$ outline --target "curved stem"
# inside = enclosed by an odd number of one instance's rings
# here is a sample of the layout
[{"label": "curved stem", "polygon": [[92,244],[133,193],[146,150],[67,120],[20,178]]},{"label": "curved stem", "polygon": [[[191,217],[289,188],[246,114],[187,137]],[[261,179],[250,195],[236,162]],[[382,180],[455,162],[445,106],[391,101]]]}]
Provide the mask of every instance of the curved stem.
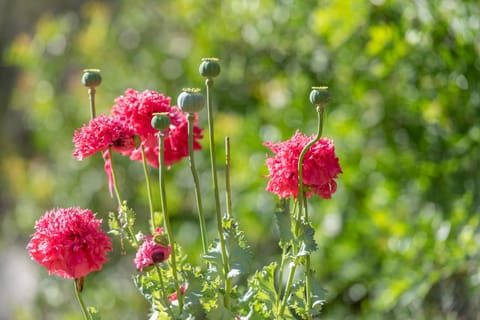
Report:
[{"label": "curved stem", "polygon": [[201,240],[202,240],[203,253],[206,254],[208,249],[207,235],[206,226],[203,210],[201,195],[200,190],[200,185],[198,175],[195,164],[193,142],[194,142],[193,131],[194,120],[195,116],[193,113],[189,113],[187,117],[188,121],[188,138],[189,160],[189,164],[194,181],[196,201],[197,205],[198,215],[200,227]]},{"label": "curved stem", "polygon": [[152,192],[150,176],[149,177],[148,169],[145,152],[143,145],[141,147],[141,151],[143,166],[144,173],[146,181],[147,193],[148,203],[149,205],[152,234],[156,233],[155,232],[156,225],[154,212],[153,207]]},{"label": "curved stem", "polygon": [[[298,222],[300,221],[302,213],[302,208],[304,195],[303,182],[303,160],[305,155],[312,145],[317,142],[320,138],[322,133],[323,128],[323,124],[324,106],[317,106],[317,131],[316,135],[313,140],[310,141],[303,149],[299,157],[298,164],[298,192],[297,196],[299,204],[299,209],[297,219]],[[296,232],[298,232],[298,223],[296,225]]]},{"label": "curved stem", "polygon": [[77,284],[77,279],[74,280],[74,285],[76,297],[78,301],[83,314],[84,319],[87,320],[91,320],[91,318],[88,313],[85,305],[82,298],[81,293]]},{"label": "curved stem", "polygon": [[[302,220],[303,204],[304,200],[306,204],[306,195],[303,186],[303,160],[310,147],[320,139],[323,128],[324,106],[318,105],[316,109],[317,113],[317,132],[313,140],[312,140],[305,146],[300,154],[298,162],[298,192],[297,196],[298,206],[298,210],[296,215],[294,215],[295,221],[294,236],[297,237]],[[311,285],[310,262],[310,257],[309,253],[306,257],[306,297],[307,308],[311,310]],[[296,267],[296,262],[292,262],[292,267],[290,270],[289,279],[286,286],[281,308],[279,312],[282,317],[291,288]],[[305,213],[303,216],[304,223],[308,223],[308,213],[305,207]],[[291,249],[295,252],[295,247]]]},{"label": "curved stem", "polygon": [[90,113],[91,119],[94,119],[96,116],[95,103],[95,99],[96,89],[92,87],[91,86],[88,90],[89,98],[90,109]]},{"label": "curved stem", "polygon": [[212,101],[211,88],[213,85],[213,78],[207,78],[206,82],[207,104],[207,108],[209,132],[210,155],[212,176],[216,211],[216,215],[218,235],[221,248],[222,257],[222,261],[224,269],[225,279],[225,287],[224,304],[227,309],[229,308],[230,285],[231,281],[228,277],[230,267],[223,234],[223,228],[218,185],[216,167],[216,161],[214,137],[214,129],[213,120]]},{"label": "curved stem", "polygon": [[165,187],[165,174],[164,151],[164,135],[161,133],[159,133],[159,170],[160,198],[161,202],[162,210],[164,218],[164,222],[167,233],[168,238],[171,248],[172,246],[171,257],[172,272],[175,282],[175,286],[177,294],[179,304],[180,314],[183,307],[183,295],[181,295],[180,287],[178,281],[178,275],[176,261],[176,244],[173,235],[167,210],[166,196]]}]

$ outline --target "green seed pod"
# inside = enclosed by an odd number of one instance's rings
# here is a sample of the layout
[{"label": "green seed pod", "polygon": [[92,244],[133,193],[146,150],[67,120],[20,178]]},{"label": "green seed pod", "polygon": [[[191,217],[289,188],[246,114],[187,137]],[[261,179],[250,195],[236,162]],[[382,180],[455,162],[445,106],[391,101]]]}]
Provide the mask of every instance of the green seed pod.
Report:
[{"label": "green seed pod", "polygon": [[170,124],[170,119],[167,113],[155,113],[152,118],[151,123],[152,127],[162,132],[164,132],[169,128]]},{"label": "green seed pod", "polygon": [[312,104],[317,106],[326,104],[329,100],[329,94],[328,87],[323,86],[325,87],[312,87],[312,91],[310,93],[309,99]]},{"label": "green seed pod", "polygon": [[183,92],[178,95],[177,102],[178,106],[185,112],[192,113],[199,112],[204,108],[205,104],[205,99],[204,95],[200,93],[200,89],[192,88],[184,89],[183,88]]},{"label": "green seed pod", "polygon": [[82,84],[87,87],[92,88],[96,87],[100,85],[102,80],[100,70],[98,69],[85,69],[82,77]]},{"label": "green seed pod", "polygon": [[203,58],[201,63],[199,67],[199,73],[203,76],[208,78],[212,78],[217,76],[219,75],[221,70],[219,62],[219,59],[215,58]]}]

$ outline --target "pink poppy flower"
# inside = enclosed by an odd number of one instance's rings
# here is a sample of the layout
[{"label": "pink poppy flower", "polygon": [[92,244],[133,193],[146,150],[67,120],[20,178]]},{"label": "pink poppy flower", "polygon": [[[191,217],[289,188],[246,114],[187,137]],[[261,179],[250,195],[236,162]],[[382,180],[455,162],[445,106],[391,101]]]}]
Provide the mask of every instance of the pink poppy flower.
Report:
[{"label": "pink poppy flower", "polygon": [[[141,138],[141,145],[144,149],[145,154],[148,164],[154,167],[159,167],[158,157],[159,151],[158,139],[156,135],[158,131],[151,126],[151,120],[154,113],[168,113],[170,120],[170,126],[165,135],[165,149],[164,154],[165,164],[169,166],[188,156],[188,123],[186,115],[177,106],[170,106],[170,98],[160,93],[149,90],[140,93],[132,89],[127,89],[124,96],[120,96],[115,100],[116,104],[112,108],[112,113],[126,123],[134,128],[134,132]],[[202,129],[197,125],[198,117],[196,117],[194,127],[194,150],[202,149],[199,141],[202,137]],[[129,153],[130,159],[138,161],[142,161],[141,149],[137,148]]]},{"label": "pink poppy flower", "polygon": [[157,228],[155,235],[144,236],[144,241],[138,250],[134,262],[137,270],[143,271],[156,264],[162,263],[168,259],[171,253],[171,247],[156,242],[155,239],[156,237],[160,237],[163,231],[161,228]]},{"label": "pink poppy flower", "polygon": [[[275,144],[270,142],[263,144],[270,148],[274,155],[273,157],[267,157],[266,162],[269,172],[268,178],[270,179],[267,185],[267,191],[277,194],[281,199],[291,196],[298,198],[298,163],[301,151],[315,136],[308,137],[297,131],[291,139],[286,141]],[[328,200],[336,190],[336,184],[335,180],[342,171],[338,159],[335,154],[334,145],[332,140],[326,138],[322,138],[312,145],[305,155],[303,162],[303,181],[307,197],[316,194]]]},{"label": "pink poppy flower", "polygon": [[106,256],[107,252],[112,251],[111,240],[104,231],[101,230],[101,220],[95,219],[95,215],[90,210],[75,207],[66,209],[60,208],[48,211],[36,222],[35,227],[36,230],[27,246],[30,256],[36,261],[47,269],[50,274],[56,274],[63,278],[76,279],[83,277],[93,271],[100,270],[107,260]]},{"label": "pink poppy flower", "polygon": [[92,120],[86,125],[75,131],[73,141],[75,145],[75,149],[73,154],[78,160],[82,160],[87,157],[95,153],[106,151],[110,146],[115,151],[123,154],[131,152],[134,148],[134,139],[133,141],[134,132],[132,128],[115,116],[100,115]]}]

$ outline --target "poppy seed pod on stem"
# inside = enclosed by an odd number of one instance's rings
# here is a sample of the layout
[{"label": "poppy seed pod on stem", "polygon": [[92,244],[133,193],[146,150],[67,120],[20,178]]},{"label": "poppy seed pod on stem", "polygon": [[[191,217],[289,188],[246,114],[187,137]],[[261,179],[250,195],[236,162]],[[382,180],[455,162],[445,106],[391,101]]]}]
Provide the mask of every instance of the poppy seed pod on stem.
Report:
[{"label": "poppy seed pod on stem", "polygon": [[200,112],[204,108],[205,104],[205,99],[204,95],[200,93],[200,89],[194,88],[187,88],[182,90],[184,91],[178,95],[177,102],[178,106],[185,112],[191,113]]},{"label": "poppy seed pod on stem", "polygon": [[326,104],[329,100],[329,94],[328,87],[324,86],[320,86],[322,87],[312,87],[312,91],[310,93],[309,99],[312,104],[318,106]]},{"label": "poppy seed pod on stem", "polygon": [[199,73],[203,76],[208,78],[212,78],[217,76],[219,75],[221,70],[218,58],[203,58],[201,63],[199,67]]},{"label": "poppy seed pod on stem", "polygon": [[84,69],[83,72],[82,80],[81,80],[83,85],[87,87],[92,88],[96,87],[100,85],[102,80],[101,74],[99,69]]},{"label": "poppy seed pod on stem", "polygon": [[154,113],[151,122],[152,127],[162,132],[164,132],[169,128],[170,124],[170,119],[167,113]]}]

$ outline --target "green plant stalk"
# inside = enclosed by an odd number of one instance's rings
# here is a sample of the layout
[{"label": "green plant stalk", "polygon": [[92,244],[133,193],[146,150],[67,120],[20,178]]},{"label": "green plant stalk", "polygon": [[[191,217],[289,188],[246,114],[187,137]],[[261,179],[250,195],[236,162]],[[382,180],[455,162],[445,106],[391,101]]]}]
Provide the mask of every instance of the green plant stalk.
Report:
[{"label": "green plant stalk", "polygon": [[[278,284],[278,297],[281,297],[281,295],[283,288],[283,277],[285,265],[287,249],[285,244],[284,247],[282,249],[282,256],[280,265],[279,269]],[[276,303],[277,307],[277,311],[280,307],[280,303],[281,301],[279,298]]]},{"label": "green plant stalk", "polygon": [[203,212],[203,208],[202,204],[199,179],[195,164],[193,143],[194,141],[193,132],[193,128],[195,115],[192,113],[188,113],[187,120],[188,118],[188,138],[189,160],[189,164],[194,181],[196,201],[198,213],[198,217],[200,226],[201,241],[202,240],[203,253],[206,254],[208,249],[207,234],[205,219]]},{"label": "green plant stalk", "polygon": [[229,306],[229,300],[231,284],[231,279],[227,278],[230,271],[229,260],[223,235],[223,227],[221,210],[220,205],[219,192],[216,168],[216,161],[214,137],[213,110],[212,112],[212,99],[211,88],[213,85],[213,79],[208,77],[205,82],[206,86],[207,102],[207,109],[209,132],[210,158],[215,201],[217,225],[218,233],[222,256],[222,261],[224,269],[225,279],[225,286],[224,305],[228,310]]},{"label": "green plant stalk", "polygon": [[[303,160],[306,153],[312,145],[320,139],[323,129],[324,106],[317,106],[316,110],[317,112],[317,132],[315,137],[304,148],[299,156],[298,167],[298,192],[297,196],[298,206],[298,213],[296,216],[294,237],[297,236],[301,222],[303,207],[303,201],[305,196],[303,186]],[[290,270],[289,279],[286,286],[281,308],[280,312],[280,316],[283,316],[283,314],[291,288],[296,267],[296,261]],[[310,256],[306,255],[306,266],[308,263],[308,268],[306,268],[306,286],[307,308],[311,310],[311,277],[309,268],[310,266]],[[308,223],[308,214],[305,214],[303,222]],[[295,248],[292,248],[294,254]]]},{"label": "green plant stalk", "polygon": [[289,294],[291,294],[289,292],[293,283],[295,273],[296,269],[296,263],[297,262],[293,261],[290,264],[290,271],[285,290],[278,316],[278,319],[283,319],[283,315],[287,304]]},{"label": "green plant stalk", "polygon": [[154,234],[155,233],[156,225],[154,212],[153,207],[152,192],[150,176],[149,176],[147,163],[144,148],[142,144],[141,148],[142,160],[144,173],[146,181],[147,193],[148,203],[149,205],[150,215],[152,234]]},{"label": "green plant stalk", "polygon": [[158,134],[159,138],[159,173],[160,195],[162,210],[164,218],[164,222],[169,242],[172,248],[171,255],[171,263],[173,276],[175,281],[175,285],[179,306],[180,314],[183,308],[183,295],[181,294],[180,287],[178,281],[178,275],[176,261],[176,246],[170,224],[170,220],[167,212],[167,208],[165,186],[165,174],[164,151],[164,135],[161,133]]},{"label": "green plant stalk", "polygon": [[[111,146],[108,150],[110,159],[110,167],[112,175],[112,180],[115,194],[117,199],[118,205],[120,207],[124,206],[122,198],[119,191],[116,175],[113,159],[113,154]],[[131,227],[129,225],[127,229],[127,230],[131,238],[135,245],[135,247],[138,247],[138,243],[136,239],[135,235]],[[120,226],[122,226],[121,222],[117,217],[117,220]]]},{"label": "green plant stalk", "polygon": [[[311,280],[312,282],[310,271],[310,264],[311,258],[309,253],[305,258],[306,280],[305,284],[306,296],[306,302],[308,309],[309,310],[310,310],[312,306],[311,287]],[[306,199],[306,194],[307,193],[303,192],[304,212],[305,221],[308,221],[309,217],[308,212],[308,207]],[[309,319],[311,318],[309,315]]]},{"label": "green plant stalk", "polygon": [[[300,223],[302,212],[302,205],[305,200],[305,207],[304,222],[308,224],[308,212],[306,202],[306,195],[303,189],[303,160],[305,155],[312,145],[318,141],[321,137],[323,129],[324,112],[325,108],[321,105],[317,105],[316,112],[317,110],[317,131],[316,135],[313,140],[308,143],[304,148],[301,153],[299,158],[298,169],[298,173],[299,189],[298,193],[299,205],[299,211],[298,219],[296,223],[296,232],[298,232],[298,227]],[[310,261],[310,253],[306,257],[306,268],[305,272],[306,282],[306,297],[307,307],[309,311],[312,307],[311,302],[311,284]]]},{"label": "green plant stalk", "polygon": [[160,268],[158,264],[155,264],[155,268],[158,275],[161,289],[162,293],[162,297],[164,301],[164,303],[171,317],[174,318],[174,315],[171,309],[170,305],[170,301],[168,300],[168,296],[166,292],[162,274]]},{"label": "green plant stalk", "polygon": [[225,175],[226,195],[227,217],[232,219],[232,202],[231,191],[230,174],[230,170],[231,166],[230,161],[231,160],[230,155],[230,139],[227,135],[227,137],[225,137],[225,149],[226,154],[225,165]]},{"label": "green plant stalk", "polygon": [[88,90],[89,99],[90,109],[90,113],[91,119],[94,119],[96,116],[95,99],[96,89],[92,87],[91,86]]},{"label": "green plant stalk", "polygon": [[83,316],[85,320],[91,320],[91,318],[88,313],[82,297],[78,287],[77,285],[76,278],[74,281],[74,286],[76,297],[78,301],[83,314]]}]

